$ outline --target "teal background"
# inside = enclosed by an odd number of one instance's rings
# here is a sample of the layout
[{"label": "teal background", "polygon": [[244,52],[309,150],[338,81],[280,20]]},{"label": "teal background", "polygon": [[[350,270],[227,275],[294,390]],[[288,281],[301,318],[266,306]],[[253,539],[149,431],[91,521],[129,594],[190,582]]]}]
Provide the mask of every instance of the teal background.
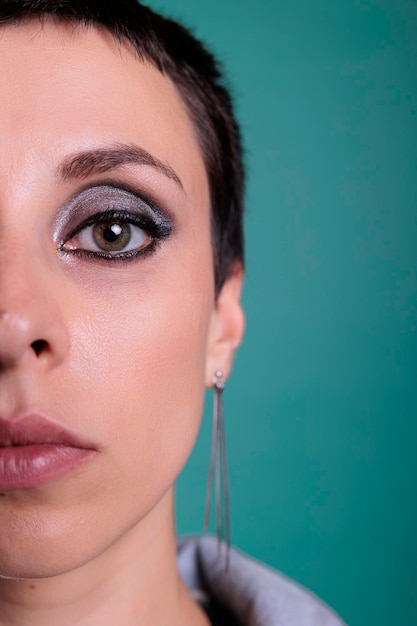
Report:
[{"label": "teal background", "polygon": [[[258,558],[286,572],[329,602],[349,624],[360,626],[417,625],[417,383],[417,114],[417,2],[413,0],[324,0],[248,1],[162,0],[151,4],[184,21],[221,56],[230,79],[245,137],[249,177],[247,207],[247,279],[244,297],[248,330],[225,395],[231,481],[233,542]],[[210,409],[208,405],[197,446],[177,487],[179,532],[201,531],[210,443]]]}]

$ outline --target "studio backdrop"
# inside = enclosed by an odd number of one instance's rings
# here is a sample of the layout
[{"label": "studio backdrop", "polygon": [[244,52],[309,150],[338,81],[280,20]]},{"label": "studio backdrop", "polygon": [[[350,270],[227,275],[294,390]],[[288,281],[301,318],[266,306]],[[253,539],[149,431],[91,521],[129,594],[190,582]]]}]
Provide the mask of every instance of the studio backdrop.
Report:
[{"label": "studio backdrop", "polygon": [[[243,300],[247,316],[246,336],[224,395],[230,474],[233,543],[306,585],[333,606],[351,626],[411,626],[417,624],[417,183],[417,2],[413,0],[169,0],[154,0],[148,4],[185,22],[215,50],[222,60],[233,91],[245,140],[248,181],[246,226],[247,248],[247,276]],[[178,533],[193,533],[202,531],[206,481],[209,461],[211,418],[208,398],[199,441],[177,487]]]}]

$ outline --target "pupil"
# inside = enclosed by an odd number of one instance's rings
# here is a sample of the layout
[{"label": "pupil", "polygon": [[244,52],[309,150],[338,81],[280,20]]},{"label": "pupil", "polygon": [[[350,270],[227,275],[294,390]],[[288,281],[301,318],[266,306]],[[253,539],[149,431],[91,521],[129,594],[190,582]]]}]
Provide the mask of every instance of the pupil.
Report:
[{"label": "pupil", "polygon": [[110,225],[106,227],[103,233],[104,239],[110,243],[111,243],[117,240],[120,235],[122,231],[121,225],[115,224],[114,225]]}]

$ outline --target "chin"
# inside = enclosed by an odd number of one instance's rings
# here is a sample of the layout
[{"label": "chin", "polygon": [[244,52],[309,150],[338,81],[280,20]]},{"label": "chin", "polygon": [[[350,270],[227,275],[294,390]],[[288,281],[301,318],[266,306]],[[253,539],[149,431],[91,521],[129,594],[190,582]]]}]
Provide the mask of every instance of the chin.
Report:
[{"label": "chin", "polygon": [[3,531],[0,537],[0,577],[11,579],[39,579],[55,577],[77,569],[92,559],[106,547],[100,539],[87,532],[80,521],[69,515],[65,517],[50,509],[42,512],[26,510],[21,511],[16,507],[13,520],[2,511],[0,505],[0,526]]},{"label": "chin", "polygon": [[20,547],[5,545],[0,539],[0,578],[11,579],[42,579],[55,577],[77,569],[94,557],[94,553],[91,551],[87,552],[72,542],[70,548],[65,541],[50,541],[46,540],[28,542],[22,539],[17,542]]}]

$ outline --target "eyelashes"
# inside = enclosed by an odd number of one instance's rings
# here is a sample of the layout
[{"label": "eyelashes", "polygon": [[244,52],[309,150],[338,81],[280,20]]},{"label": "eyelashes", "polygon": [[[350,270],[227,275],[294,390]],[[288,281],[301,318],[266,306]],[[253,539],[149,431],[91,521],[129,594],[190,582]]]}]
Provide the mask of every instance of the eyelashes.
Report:
[{"label": "eyelashes", "polygon": [[131,191],[126,189],[107,185],[100,185],[86,189],[72,199],[65,209],[64,231],[66,235],[60,240],[59,249],[65,253],[95,259],[102,259],[111,261],[132,259],[140,255],[151,253],[162,240],[170,236],[173,230],[173,220],[165,211]]}]

